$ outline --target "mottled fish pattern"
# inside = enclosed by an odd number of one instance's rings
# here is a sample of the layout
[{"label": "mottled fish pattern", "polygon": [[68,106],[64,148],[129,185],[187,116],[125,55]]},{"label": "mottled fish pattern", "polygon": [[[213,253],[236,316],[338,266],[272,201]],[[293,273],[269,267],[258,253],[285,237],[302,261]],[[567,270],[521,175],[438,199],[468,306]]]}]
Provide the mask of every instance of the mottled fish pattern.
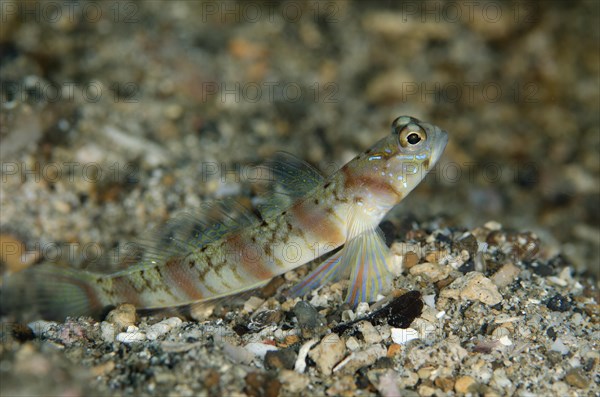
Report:
[{"label": "mottled fish pattern", "polygon": [[234,201],[227,200],[209,205],[196,215],[185,214],[177,217],[158,230],[148,244],[126,260],[132,265],[109,273],[67,269],[50,265],[37,266],[9,277],[2,290],[2,311],[12,311],[34,305],[45,318],[61,319],[67,316],[98,315],[104,308],[122,303],[130,303],[141,309],[166,308],[194,304],[232,295],[262,286],[274,277],[312,261],[342,247],[324,261],[290,292],[298,297],[330,281],[351,279],[346,299],[352,306],[362,301],[373,301],[379,293],[390,287],[392,278],[389,266],[389,250],[383,240],[378,226],[384,216],[416,186],[439,159],[447,143],[447,133],[435,126],[404,115],[392,122],[391,133],[326,178],[308,164],[288,154],[281,154],[278,160],[267,163],[264,169],[275,178],[273,197],[259,204],[257,212],[249,211]]}]

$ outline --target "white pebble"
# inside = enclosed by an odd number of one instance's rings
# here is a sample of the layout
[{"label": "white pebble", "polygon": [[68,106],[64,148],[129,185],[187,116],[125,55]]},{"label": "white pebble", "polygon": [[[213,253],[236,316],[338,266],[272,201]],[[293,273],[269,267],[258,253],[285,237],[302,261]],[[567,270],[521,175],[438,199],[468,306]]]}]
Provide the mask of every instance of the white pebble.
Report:
[{"label": "white pebble", "polygon": [[498,222],[494,221],[490,221],[486,223],[483,226],[489,230],[496,231],[501,229],[503,225]]},{"label": "white pebble", "polygon": [[53,327],[57,325],[57,323],[52,321],[39,320],[39,321],[32,322],[28,324],[28,326],[33,332],[35,336],[39,336],[47,332]]},{"label": "white pebble", "polygon": [[423,295],[422,298],[424,302],[424,303],[430,307],[435,309],[435,294],[432,294],[428,295]]},{"label": "white pebble", "polygon": [[551,350],[554,351],[561,353],[563,355],[565,355],[569,353],[569,348],[565,345],[564,344],[560,338],[557,338],[551,346]]},{"label": "white pebble", "polygon": [[[146,340],[146,334],[142,332],[136,331],[132,332],[123,332],[118,334],[116,338],[117,341],[128,344],[130,343],[139,342]],[[130,326],[128,329],[131,328]]]},{"label": "white pebble", "polygon": [[510,339],[507,335],[503,335],[498,341],[500,341],[498,342],[505,346],[510,346],[512,345],[512,341]]},{"label": "white pebble", "polygon": [[362,302],[360,303],[359,303],[355,311],[357,317],[361,317],[365,315],[370,310],[369,305],[367,302]]},{"label": "white pebble", "polygon": [[115,340],[115,336],[116,332],[114,324],[104,321],[103,321],[100,326],[101,330],[101,336],[103,340],[107,342],[111,342]]},{"label": "white pebble", "polygon": [[171,317],[160,322],[168,324],[171,328],[174,328],[182,324],[182,320],[180,318],[176,317]]},{"label": "white pebble", "polygon": [[265,356],[268,351],[277,351],[278,349],[276,346],[264,344],[265,343],[251,342],[246,345],[243,347],[255,356],[261,358],[259,359],[264,359]]},{"label": "white pebble", "polygon": [[346,348],[347,346],[348,350],[353,351],[358,350],[360,347],[360,345],[358,341],[353,337],[349,337],[346,342]]},{"label": "white pebble", "polygon": [[419,334],[417,330],[411,328],[403,329],[395,328],[391,328],[391,334],[392,340],[396,343],[401,345],[405,344],[414,339],[419,339]]},{"label": "white pebble", "polygon": [[302,345],[299,351],[298,356],[294,368],[296,372],[300,373],[304,373],[306,366],[306,357],[311,348],[318,342],[318,339],[312,339]]}]

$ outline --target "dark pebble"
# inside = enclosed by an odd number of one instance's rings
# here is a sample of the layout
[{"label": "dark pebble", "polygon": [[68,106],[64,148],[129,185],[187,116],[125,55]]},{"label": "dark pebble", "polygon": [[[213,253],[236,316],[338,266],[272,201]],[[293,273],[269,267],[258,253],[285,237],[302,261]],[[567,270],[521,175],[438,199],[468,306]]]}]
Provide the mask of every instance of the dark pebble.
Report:
[{"label": "dark pebble", "polygon": [[464,274],[466,274],[475,270],[475,265],[473,260],[471,259],[469,259],[469,260],[459,267],[458,270],[459,271]]},{"label": "dark pebble", "polygon": [[344,332],[358,322],[365,320],[374,323],[384,324],[385,323],[398,328],[408,328],[414,319],[420,316],[423,308],[423,303],[420,292],[416,291],[411,291],[396,298],[384,307],[373,312],[369,315],[346,323],[340,324],[333,328],[332,332],[340,334]]},{"label": "dark pebble", "polygon": [[569,298],[558,294],[553,297],[549,299],[546,305],[551,311],[565,312],[571,309],[571,304]]},{"label": "dark pebble", "polygon": [[390,247],[393,242],[394,242],[396,234],[396,227],[391,221],[387,220],[383,222],[379,225],[379,226],[383,233],[385,241],[387,246]]},{"label": "dark pebble", "polygon": [[550,276],[554,274],[554,270],[553,267],[546,264],[540,263],[534,261],[534,262],[529,263],[525,263],[525,265],[531,268],[535,274],[544,277]]},{"label": "dark pebble", "polygon": [[250,331],[248,327],[244,324],[235,324],[237,325],[233,326],[233,330],[235,331],[238,336],[242,336],[246,334]]},{"label": "dark pebble", "polygon": [[380,369],[393,368],[394,364],[393,360],[389,357],[380,357],[372,366],[373,369]]},{"label": "dark pebble", "polygon": [[448,236],[442,233],[437,233],[435,237],[437,242],[446,243],[451,243],[452,241],[452,239]]},{"label": "dark pebble", "polygon": [[23,324],[17,323],[12,326],[12,336],[17,340],[21,342],[32,340],[36,337],[35,336],[32,330],[32,329],[25,325]]},{"label": "dark pebble", "polygon": [[557,334],[553,327],[549,327],[546,331],[547,336],[551,338],[554,342],[555,338],[556,340]]},{"label": "dark pebble", "polygon": [[299,301],[294,307],[293,311],[298,321],[299,327],[303,329],[312,329],[323,326],[323,324],[319,314],[316,309],[309,303],[305,301]]},{"label": "dark pebble", "polygon": [[265,327],[272,324],[277,324],[283,317],[282,311],[277,310],[266,310],[256,314],[252,318],[251,326],[249,328],[257,330],[263,329]]},{"label": "dark pebble", "polygon": [[364,366],[366,367],[361,367],[355,374],[355,383],[358,389],[365,389],[369,387],[370,386],[370,382],[367,375],[369,368],[370,367]]},{"label": "dark pebble", "polygon": [[267,369],[293,369],[296,361],[297,355],[293,348],[287,348],[282,350],[274,351],[270,351],[266,353],[264,362]]}]

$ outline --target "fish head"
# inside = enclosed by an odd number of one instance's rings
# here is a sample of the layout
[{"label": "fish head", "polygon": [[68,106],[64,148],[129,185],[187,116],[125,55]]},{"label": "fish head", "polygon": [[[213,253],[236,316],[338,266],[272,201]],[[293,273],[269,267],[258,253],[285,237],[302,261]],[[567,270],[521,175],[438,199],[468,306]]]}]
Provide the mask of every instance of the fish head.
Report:
[{"label": "fish head", "polygon": [[381,140],[369,149],[357,157],[355,167],[359,174],[368,175],[372,182],[369,187],[370,192],[378,191],[373,198],[380,198],[378,205],[388,209],[396,204],[418,185],[439,160],[448,142],[448,133],[436,126],[408,116],[401,116],[394,120],[391,127],[391,134]]}]

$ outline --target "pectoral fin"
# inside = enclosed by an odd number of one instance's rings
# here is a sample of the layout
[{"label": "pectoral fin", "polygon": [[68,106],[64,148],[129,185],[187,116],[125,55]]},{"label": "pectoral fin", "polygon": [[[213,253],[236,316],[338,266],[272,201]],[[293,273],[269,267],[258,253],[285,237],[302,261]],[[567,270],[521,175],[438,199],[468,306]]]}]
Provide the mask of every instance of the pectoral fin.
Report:
[{"label": "pectoral fin", "polygon": [[312,290],[321,286],[332,280],[342,278],[342,273],[348,269],[343,269],[340,265],[344,249],[342,249],[324,261],[314,270],[299,283],[292,288],[291,293],[292,296],[296,297],[305,295]]},{"label": "pectoral fin", "polygon": [[363,232],[348,242],[344,247],[344,252],[341,265],[342,267],[351,269],[349,289],[345,300],[355,307],[360,302],[370,302],[375,300],[378,294],[390,287],[392,282],[392,274],[388,265],[390,258],[389,250],[382,237],[380,229],[375,230],[371,229]]},{"label": "pectoral fin", "polygon": [[363,301],[374,301],[377,295],[391,286],[392,274],[388,266],[389,256],[389,249],[385,244],[379,229],[375,230],[371,229],[362,232],[351,240],[338,252],[327,259],[291,290],[292,296],[304,296],[313,289],[320,287],[328,282],[350,277],[350,286],[345,300],[354,306]]}]

